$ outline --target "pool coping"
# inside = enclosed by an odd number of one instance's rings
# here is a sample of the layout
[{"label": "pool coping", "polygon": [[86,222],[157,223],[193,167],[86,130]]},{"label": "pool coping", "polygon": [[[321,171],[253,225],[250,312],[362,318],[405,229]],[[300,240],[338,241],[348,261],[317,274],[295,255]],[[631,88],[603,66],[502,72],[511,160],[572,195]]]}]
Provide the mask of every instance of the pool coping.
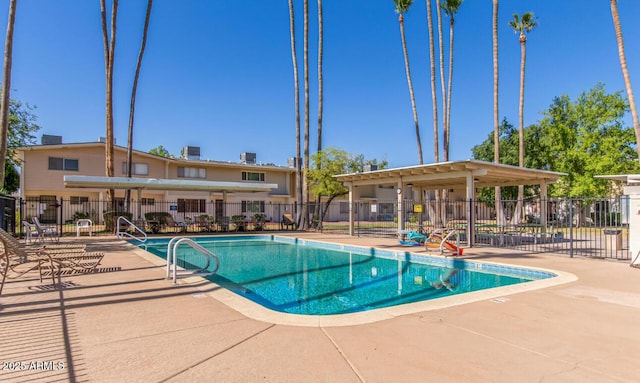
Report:
[{"label": "pool coping", "polygon": [[[307,327],[332,327],[349,326],[372,323],[407,315],[462,305],[485,300],[498,300],[502,297],[519,293],[551,287],[572,282],[578,279],[576,275],[562,271],[497,262],[491,262],[476,260],[466,260],[464,256],[448,257],[443,255],[431,254],[428,258],[440,258],[447,262],[462,261],[482,265],[522,269],[554,274],[556,276],[517,284],[487,289],[423,301],[403,304],[354,313],[330,315],[308,315],[285,313],[272,310],[252,301],[200,276],[188,276],[177,280],[176,285],[187,284],[194,285],[206,295],[215,299],[251,319],[274,324]],[[156,266],[166,266],[165,260],[130,243],[129,244],[135,253]],[[400,252],[377,248],[352,245],[338,245],[356,248],[363,250],[409,254],[419,259],[426,256],[408,251]],[[320,243],[330,245],[337,245],[333,242],[316,240],[302,239],[295,237],[278,237],[289,239],[285,242],[298,241]],[[274,235],[267,234],[259,236],[270,237],[277,237]],[[234,238],[244,237],[237,234]]]}]

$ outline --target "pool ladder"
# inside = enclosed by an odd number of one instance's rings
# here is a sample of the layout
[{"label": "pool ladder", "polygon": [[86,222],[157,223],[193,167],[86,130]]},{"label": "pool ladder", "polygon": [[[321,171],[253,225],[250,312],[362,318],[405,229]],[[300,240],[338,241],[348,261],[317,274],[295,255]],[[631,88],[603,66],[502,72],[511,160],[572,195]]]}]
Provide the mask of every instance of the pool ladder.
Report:
[{"label": "pool ladder", "polygon": [[[177,268],[177,249],[179,245],[184,244],[188,245],[202,254],[206,257],[206,265],[200,269],[188,273],[184,276],[206,276],[216,273],[220,265],[219,258],[215,254],[197,243],[192,239],[188,237],[178,237],[175,237],[170,240],[167,246],[166,280],[170,278],[170,274],[172,274],[172,279],[174,284],[176,283],[178,271]],[[210,265],[212,257],[215,261],[215,268],[211,271],[206,271]],[[171,263],[173,263],[173,268],[171,268]]]},{"label": "pool ladder", "polygon": [[[120,238],[124,238],[125,236],[136,240],[142,243],[146,242],[148,237],[145,231],[140,228],[123,216],[119,216],[117,219],[116,237]],[[128,232],[129,229],[133,229],[135,233],[139,233],[140,237],[134,235]]]}]

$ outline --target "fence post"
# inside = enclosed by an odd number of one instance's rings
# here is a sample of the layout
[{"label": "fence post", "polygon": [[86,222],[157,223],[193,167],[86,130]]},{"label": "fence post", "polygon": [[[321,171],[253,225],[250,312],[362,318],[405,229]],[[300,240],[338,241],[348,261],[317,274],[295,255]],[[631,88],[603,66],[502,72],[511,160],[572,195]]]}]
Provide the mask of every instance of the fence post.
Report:
[{"label": "fence post", "polygon": [[571,196],[569,199],[569,239],[570,247],[569,252],[570,258],[573,258],[573,239],[574,235],[573,228],[573,199]]},{"label": "fence post", "polygon": [[59,209],[58,214],[59,215],[58,222],[58,231],[62,236],[63,232],[62,233],[63,226],[63,210],[64,212],[63,203],[63,199],[61,196],[60,200],[60,204],[56,204]]},{"label": "fence post", "polygon": [[474,216],[475,206],[472,199],[470,197],[469,201],[468,216],[467,225],[468,247],[473,247],[474,243],[474,226],[475,218]]}]

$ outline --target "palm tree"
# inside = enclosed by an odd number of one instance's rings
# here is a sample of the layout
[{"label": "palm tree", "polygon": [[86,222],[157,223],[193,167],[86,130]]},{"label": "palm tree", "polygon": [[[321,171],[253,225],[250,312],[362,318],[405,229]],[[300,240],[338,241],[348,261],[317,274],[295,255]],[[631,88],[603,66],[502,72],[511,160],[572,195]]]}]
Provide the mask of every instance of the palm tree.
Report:
[{"label": "palm tree", "polygon": [[441,5],[444,12],[450,17],[449,52],[448,89],[446,95],[446,117],[445,119],[446,123],[444,127],[443,150],[444,162],[449,160],[450,125],[451,98],[452,90],[452,81],[453,59],[454,27],[455,17],[461,5],[463,0],[447,0]]},{"label": "palm tree", "polygon": [[402,45],[404,55],[405,67],[411,101],[418,149],[419,164],[423,164],[423,157],[420,137],[419,124],[411,75],[407,49],[404,28],[404,13],[406,13],[413,2],[413,0],[394,0],[395,9],[399,16],[398,22],[399,21]]},{"label": "palm tree", "polygon": [[12,56],[13,35],[14,29],[17,0],[11,0],[9,6],[9,14],[7,24],[7,30],[5,44],[5,53],[3,71],[2,86],[0,100],[0,185],[0,189],[4,189],[5,167],[7,153],[8,137],[9,116],[10,96],[11,78]]},{"label": "palm tree", "polygon": [[443,32],[442,23],[442,5],[440,0],[436,0],[437,23],[439,44],[439,62],[440,80],[442,100],[443,113],[442,117],[443,121],[443,127],[447,127],[447,122],[446,103],[447,97],[445,83],[444,56]]},{"label": "palm tree", "polygon": [[[439,162],[439,129],[438,110],[436,85],[435,62],[434,31],[432,12],[431,0],[426,0],[427,19],[428,23],[429,45],[430,69],[431,90],[433,121],[433,130],[434,140],[433,144],[434,152],[434,161],[435,163]],[[435,212],[430,216],[441,217],[441,208],[440,191],[436,190],[434,194],[435,202],[435,210],[429,203],[429,210]],[[439,5],[436,9],[438,13],[438,20],[441,26],[440,8]],[[435,222],[439,226],[441,225],[438,217]],[[421,191],[420,200],[422,201],[423,196]]]},{"label": "palm tree", "polygon": [[[116,40],[116,22],[117,16],[118,0],[113,0],[111,19],[111,32],[110,39],[107,30],[106,11],[105,0],[100,0],[103,39],[105,60],[106,76],[106,127],[105,164],[107,177],[113,177],[114,169],[114,141],[113,134],[114,130],[113,121],[113,74],[114,56]],[[108,194],[108,198],[111,202],[111,211],[115,210],[115,202],[114,189],[109,189]]]},{"label": "palm tree", "polygon": [[[527,38],[526,34],[533,30],[538,25],[532,12],[526,12],[520,18],[518,14],[515,14],[509,24],[519,36],[519,41],[521,45],[520,85],[519,114],[519,166],[524,168],[524,94],[525,76],[526,54],[526,44]],[[518,185],[518,192],[516,212],[513,217],[515,222],[519,221],[524,195],[524,185]]]},{"label": "palm tree", "polygon": [[[304,22],[303,35],[303,51],[304,73],[304,104],[305,111],[304,150],[304,165],[305,173],[309,170],[309,130],[310,126],[309,105],[309,78],[308,33],[308,25],[309,13],[308,0],[304,0],[303,5],[303,18]],[[304,203],[302,207],[300,227],[303,229],[307,229],[308,219],[309,191],[306,175],[303,179],[303,196]]]},{"label": "palm tree", "polygon": [[296,126],[295,130],[296,134],[296,158],[295,162],[296,166],[297,192],[296,200],[298,208],[298,216],[297,223],[300,223],[299,215],[301,211],[303,202],[302,198],[303,182],[302,178],[301,162],[300,127],[300,117],[299,94],[299,82],[297,58],[295,39],[295,20],[294,15],[293,0],[289,0],[290,30],[291,46],[293,69],[294,82],[295,116],[295,120]]},{"label": "palm tree", "polygon": [[438,119],[438,113],[436,89],[435,76],[435,58],[434,47],[433,24],[431,0],[426,0],[427,18],[428,22],[429,44],[430,70],[431,88],[432,106],[434,129],[434,162],[439,162],[439,142]]},{"label": "palm tree", "polygon": [[639,145],[637,145],[638,156],[640,158],[640,122],[636,106],[626,61],[624,45],[617,5],[617,0],[610,0],[610,5],[616,36],[620,63],[630,107],[636,137],[636,141]]},{"label": "palm tree", "polygon": [[[493,84],[494,102],[494,162],[499,164],[499,119],[498,96],[499,71],[498,58],[498,0],[492,0],[493,4],[492,29],[493,51],[493,76],[494,80]],[[500,221],[502,214],[501,190],[498,185],[495,189],[495,201],[496,217],[500,223]]]},{"label": "palm tree", "polygon": [[[140,70],[143,57],[146,45],[147,36],[149,23],[153,0],[148,0],[143,33],[142,41],[137,61],[131,97],[129,122],[128,131],[127,163],[127,177],[131,178],[132,174],[132,157],[133,135],[133,131],[135,108],[135,101]],[[129,211],[130,189],[127,189],[125,198],[125,202],[127,205],[126,211]]]},{"label": "palm tree", "polygon": [[[323,101],[323,70],[322,66],[323,62],[323,21],[322,0],[318,0],[318,69],[318,115],[317,138],[317,152],[322,151],[322,135]],[[320,203],[321,201],[320,196],[318,196],[314,216],[320,217]],[[316,168],[320,169],[321,165],[319,161]]]}]

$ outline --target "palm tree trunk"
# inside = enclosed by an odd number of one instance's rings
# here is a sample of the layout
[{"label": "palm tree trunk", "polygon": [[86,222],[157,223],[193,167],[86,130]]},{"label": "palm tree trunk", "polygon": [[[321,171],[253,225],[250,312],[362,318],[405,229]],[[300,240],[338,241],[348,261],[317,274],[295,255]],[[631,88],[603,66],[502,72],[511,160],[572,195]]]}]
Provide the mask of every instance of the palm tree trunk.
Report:
[{"label": "palm tree trunk", "polygon": [[293,0],[289,0],[290,30],[293,71],[294,80],[295,120],[296,126],[295,130],[296,134],[296,168],[297,190],[296,202],[298,207],[297,214],[297,218],[296,222],[299,224],[300,220],[299,219],[302,206],[302,194],[303,186],[301,166],[301,141],[300,116],[299,93],[299,82],[297,58],[295,39],[295,30]]},{"label": "palm tree trunk", "polygon": [[446,125],[444,129],[444,161],[449,161],[450,127],[451,96],[452,94],[452,75],[454,51],[453,52],[454,42],[454,18],[451,14],[450,27],[450,35],[449,56],[448,87],[446,105]]},{"label": "palm tree trunk", "polygon": [[[525,35],[521,33],[520,37],[521,49],[520,81],[519,115],[519,166],[524,168],[524,99],[525,77],[526,51],[526,39]],[[524,193],[524,185],[518,185],[518,194],[516,207],[514,216],[513,217],[513,222],[518,223],[522,213]]]},{"label": "palm tree trunk", "polygon": [[303,50],[304,70],[304,104],[305,111],[304,150],[304,167],[303,188],[304,202],[302,210],[302,218],[300,226],[304,231],[308,226],[309,187],[306,178],[306,173],[309,168],[309,131],[310,127],[309,104],[309,73],[308,40],[308,23],[309,15],[308,0],[304,0],[303,14],[304,20]]},{"label": "palm tree trunk", "polygon": [[5,168],[7,152],[8,140],[9,111],[10,101],[11,76],[13,35],[14,29],[17,0],[11,0],[9,6],[9,14],[7,24],[7,30],[5,44],[5,53],[3,71],[2,86],[0,98],[0,185],[0,189],[4,189]]},{"label": "palm tree trunk", "polygon": [[[494,100],[494,163],[500,163],[499,148],[499,119],[498,96],[499,69],[498,64],[498,0],[493,0],[493,6],[492,28],[493,42],[493,72],[494,82],[493,86]],[[495,187],[495,200],[496,218],[499,224],[501,222],[502,212],[501,191],[500,187]]]},{"label": "palm tree trunk", "polygon": [[[132,91],[130,106],[130,110],[128,132],[127,161],[127,177],[131,179],[132,173],[132,158],[133,136],[133,132],[135,109],[135,103],[138,81],[146,44],[149,23],[153,0],[148,0],[143,33],[142,41],[137,61]],[[125,211],[130,212],[130,194],[131,190],[127,188],[125,199],[126,206]]]},{"label": "palm tree trunk", "polygon": [[636,137],[638,155],[640,159],[640,122],[631,85],[631,81],[627,66],[623,39],[617,5],[617,0],[610,0],[611,11],[615,29],[619,58],[630,108]]},{"label": "palm tree trunk", "polygon": [[[113,0],[111,19],[111,33],[110,38],[107,33],[106,12],[105,0],[100,0],[102,23],[103,40],[104,46],[106,74],[106,134],[105,157],[106,177],[113,177],[114,171],[114,145],[113,106],[112,102],[113,98],[113,74],[114,58],[116,39],[116,22],[117,16],[118,0]],[[111,210],[115,212],[115,200],[114,189],[108,189],[108,198],[111,202]]]},{"label": "palm tree trunk", "polygon": [[[427,16],[428,23],[429,41],[430,71],[431,94],[432,100],[433,126],[433,130],[434,140],[433,144],[434,154],[434,162],[438,163],[440,159],[439,154],[439,126],[436,83],[436,75],[435,71],[436,67],[435,62],[434,29],[432,13],[431,0],[426,0]],[[429,214],[430,217],[440,217],[440,191],[435,189],[434,193],[436,211]],[[439,222],[439,218],[435,219],[432,218],[433,224]],[[423,196],[423,192],[421,192],[420,200],[422,201]],[[436,12],[440,12],[438,8]],[[432,204],[428,204],[429,207]]]},{"label": "palm tree trunk", "polygon": [[[323,59],[323,21],[322,0],[318,0],[318,74],[318,116],[317,139],[317,152],[322,151],[322,129],[323,107],[323,71],[322,67]],[[320,217],[320,207],[321,201],[320,196],[317,196],[314,216]],[[319,161],[316,168],[321,169],[321,163]]]},{"label": "palm tree trunk", "polygon": [[446,102],[447,98],[445,83],[444,58],[443,32],[442,25],[442,13],[440,0],[436,0],[437,24],[438,28],[439,44],[439,63],[440,75],[441,89],[443,104],[443,129],[447,127],[448,122],[447,121]]},{"label": "palm tree trunk", "polygon": [[404,29],[403,16],[401,13],[399,16],[399,21],[405,65],[405,67],[407,78],[411,101],[414,123],[415,127],[417,144],[418,150],[419,164],[423,164],[423,156],[420,135],[418,118],[412,81],[407,48]]},{"label": "palm tree trunk", "polygon": [[429,43],[430,67],[431,92],[432,102],[433,123],[434,127],[433,129],[434,139],[433,145],[434,151],[434,162],[439,162],[439,142],[438,119],[438,112],[435,76],[435,56],[434,47],[433,24],[431,0],[426,0],[427,14],[428,23]]}]

